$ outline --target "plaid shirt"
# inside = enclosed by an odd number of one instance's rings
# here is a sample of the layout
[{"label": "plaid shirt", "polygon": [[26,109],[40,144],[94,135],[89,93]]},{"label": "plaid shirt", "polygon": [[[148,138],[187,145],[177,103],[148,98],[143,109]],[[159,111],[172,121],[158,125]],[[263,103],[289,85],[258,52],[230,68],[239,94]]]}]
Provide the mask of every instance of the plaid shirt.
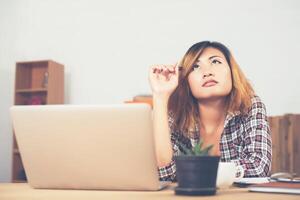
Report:
[{"label": "plaid shirt", "polygon": [[[221,154],[220,159],[221,162],[234,162],[237,166],[241,166],[244,170],[244,177],[261,177],[268,176],[271,168],[271,139],[270,130],[267,117],[265,105],[261,101],[259,97],[256,96],[252,98],[252,105],[247,114],[248,115],[242,115],[238,113],[234,114],[227,114],[224,125],[224,129],[220,141],[220,150]],[[180,151],[178,147],[179,141],[190,148],[194,147],[198,142],[200,138],[199,137],[198,124],[195,125],[195,134],[188,138],[173,129],[174,120],[169,116],[169,126],[171,130],[171,139],[174,155],[179,155]],[[160,180],[165,181],[176,181],[176,168],[174,160],[167,166],[158,168]]]}]

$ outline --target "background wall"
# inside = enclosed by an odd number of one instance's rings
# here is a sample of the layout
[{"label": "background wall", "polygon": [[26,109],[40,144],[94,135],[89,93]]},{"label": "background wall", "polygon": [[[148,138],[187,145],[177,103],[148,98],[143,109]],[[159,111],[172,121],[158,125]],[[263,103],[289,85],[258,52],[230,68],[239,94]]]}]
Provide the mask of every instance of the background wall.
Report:
[{"label": "background wall", "polygon": [[0,0],[0,182],[9,182],[11,177],[12,133],[9,111],[9,107],[13,104],[13,97],[15,62],[45,59],[52,59],[65,65],[66,88],[66,103],[81,104],[118,103],[131,99],[134,95],[150,93],[147,76],[148,67],[153,64],[171,64],[179,60],[191,45],[201,40],[211,40],[223,42],[231,49],[241,67],[254,86],[258,94],[264,101],[267,107],[269,115],[277,115],[285,113],[300,113],[299,67],[298,60],[298,55],[300,51],[300,1],[294,0],[253,0],[249,1],[229,0],[225,1],[207,0],[117,0],[104,1],[94,0],[26,0]]}]

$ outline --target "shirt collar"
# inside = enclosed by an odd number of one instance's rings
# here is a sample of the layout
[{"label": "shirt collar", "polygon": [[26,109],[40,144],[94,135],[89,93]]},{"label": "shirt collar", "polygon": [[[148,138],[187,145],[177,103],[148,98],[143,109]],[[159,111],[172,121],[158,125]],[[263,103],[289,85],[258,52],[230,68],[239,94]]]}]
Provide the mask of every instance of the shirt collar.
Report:
[{"label": "shirt collar", "polygon": [[[239,115],[241,115],[241,112],[240,111],[236,111],[234,112],[227,112],[227,113],[224,124],[224,128],[225,128],[230,120]],[[196,122],[194,131],[191,131],[192,134],[191,134],[194,139],[196,137],[197,138],[199,131],[199,124],[200,123]]]},{"label": "shirt collar", "polygon": [[234,112],[227,112],[227,113],[224,124],[224,128],[225,128],[230,120],[239,115],[241,115],[241,112],[240,111],[236,111]]}]

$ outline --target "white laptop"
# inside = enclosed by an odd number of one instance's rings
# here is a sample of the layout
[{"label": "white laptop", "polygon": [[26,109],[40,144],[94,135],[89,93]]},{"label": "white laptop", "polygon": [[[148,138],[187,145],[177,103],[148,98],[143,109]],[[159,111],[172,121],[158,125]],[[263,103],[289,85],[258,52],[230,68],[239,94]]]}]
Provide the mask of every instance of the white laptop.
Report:
[{"label": "white laptop", "polygon": [[162,188],[162,184],[159,179],[154,147],[154,140],[152,130],[152,119],[150,106],[145,104],[121,104],[119,105],[100,105],[96,106],[88,105],[57,105],[35,106],[15,106],[11,107],[11,112],[13,121],[13,125],[22,160],[29,184],[34,188],[71,189],[92,189],[115,190],[158,190]]}]

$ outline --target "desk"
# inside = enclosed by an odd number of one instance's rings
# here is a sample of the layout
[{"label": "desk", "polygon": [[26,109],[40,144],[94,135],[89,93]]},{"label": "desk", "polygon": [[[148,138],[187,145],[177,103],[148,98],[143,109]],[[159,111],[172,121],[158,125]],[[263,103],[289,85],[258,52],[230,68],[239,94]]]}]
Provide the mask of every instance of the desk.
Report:
[{"label": "desk", "polygon": [[237,188],[233,187],[228,189],[218,190],[216,196],[198,196],[194,197],[182,196],[175,196],[173,190],[176,185],[173,184],[167,188],[161,191],[153,192],[122,191],[111,191],[89,190],[56,190],[36,189],[32,189],[28,184],[24,183],[0,183],[0,200],[30,200],[34,199],[43,200],[71,199],[78,200],[95,200],[110,199],[114,200],[135,199],[141,200],[146,199],[153,200],[157,199],[161,200],[166,199],[174,200],[179,199],[191,199],[230,200],[236,199],[243,200],[266,200],[270,199],[275,200],[299,200],[299,195],[291,195],[263,193],[257,193],[247,192],[247,188]]}]

